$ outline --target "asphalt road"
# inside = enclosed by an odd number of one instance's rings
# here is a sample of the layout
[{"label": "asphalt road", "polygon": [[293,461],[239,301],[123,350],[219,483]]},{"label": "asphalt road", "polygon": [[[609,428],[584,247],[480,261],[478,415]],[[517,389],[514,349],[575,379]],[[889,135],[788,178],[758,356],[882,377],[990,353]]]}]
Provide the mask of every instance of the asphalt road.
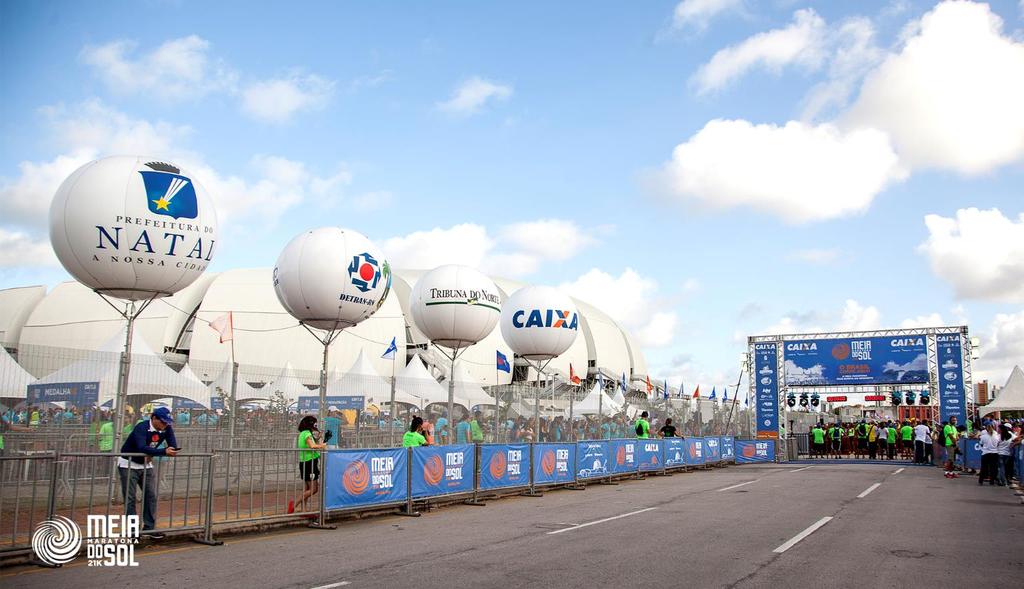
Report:
[{"label": "asphalt road", "polygon": [[959,582],[1018,586],[1024,572],[1024,505],[1006,488],[977,485],[975,478],[943,479],[940,469],[886,465],[819,465],[803,468],[798,465],[733,466],[726,469],[623,482],[616,486],[593,485],[584,491],[557,490],[538,498],[516,497],[492,501],[485,507],[459,505],[432,511],[419,518],[392,516],[342,522],[332,531],[303,529],[231,538],[220,548],[186,544],[141,549],[135,569],[87,568],[81,560],[57,570],[23,567],[0,574],[0,586],[7,588],[173,587],[202,588],[445,587],[610,587],[679,585],[685,587],[929,587]]}]

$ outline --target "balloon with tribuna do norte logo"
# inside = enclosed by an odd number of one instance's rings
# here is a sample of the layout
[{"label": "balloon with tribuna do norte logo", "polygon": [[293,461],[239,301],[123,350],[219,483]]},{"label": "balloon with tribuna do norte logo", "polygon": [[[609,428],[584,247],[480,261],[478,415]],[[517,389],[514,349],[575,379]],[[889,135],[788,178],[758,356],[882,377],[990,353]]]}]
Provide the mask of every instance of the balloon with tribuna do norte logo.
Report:
[{"label": "balloon with tribuna do norte logo", "polygon": [[81,283],[101,294],[130,301],[146,300],[171,295],[193,283],[211,263],[217,247],[217,215],[209,195],[190,173],[168,160],[153,157],[113,156],[87,163],[71,174],[57,190],[50,208],[50,239],[57,257],[68,272]]},{"label": "balloon with tribuna do norte logo", "polygon": [[451,360],[448,409],[449,420],[454,417],[454,365],[460,351],[484,339],[492,332],[498,321],[501,311],[501,297],[493,281],[476,269],[460,265],[444,265],[429,271],[420,278],[412,290],[409,304],[414,325],[433,343],[445,349],[440,351]]}]

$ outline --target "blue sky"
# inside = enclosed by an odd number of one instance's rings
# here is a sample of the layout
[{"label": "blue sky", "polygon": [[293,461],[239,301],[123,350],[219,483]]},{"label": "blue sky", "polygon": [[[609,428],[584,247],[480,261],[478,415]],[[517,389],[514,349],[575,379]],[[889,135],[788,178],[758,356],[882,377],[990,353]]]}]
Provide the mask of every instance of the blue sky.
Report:
[{"label": "blue sky", "polygon": [[284,244],[301,229],[328,223],[351,227],[370,235],[400,267],[467,262],[496,275],[561,286],[607,310],[642,341],[652,376],[704,387],[733,383],[746,334],[966,322],[983,339],[981,373],[1001,383],[1024,354],[1024,108],[1024,7],[1017,2],[829,2],[686,0],[637,3],[303,3],[217,2],[2,3],[0,12],[0,288],[67,279],[49,250],[45,229],[48,200],[64,176],[89,159],[115,153],[151,153],[183,162],[213,195],[221,215],[222,246],[211,269],[272,265]]}]

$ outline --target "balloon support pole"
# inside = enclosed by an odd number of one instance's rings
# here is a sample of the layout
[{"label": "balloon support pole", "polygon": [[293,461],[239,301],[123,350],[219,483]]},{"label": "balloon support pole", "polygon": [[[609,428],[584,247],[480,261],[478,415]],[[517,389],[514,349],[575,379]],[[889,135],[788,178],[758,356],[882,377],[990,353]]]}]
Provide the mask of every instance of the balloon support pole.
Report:
[{"label": "balloon support pole", "polygon": [[[343,331],[339,329],[326,330],[322,336],[304,323],[299,322],[305,329],[323,345],[322,368],[320,378],[318,413],[318,423],[321,427],[325,427],[327,390],[328,380],[329,347]],[[326,523],[325,493],[321,490],[320,495],[318,520],[310,523],[308,527],[316,529],[336,529],[334,525]],[[322,473],[327,468],[321,468]]]}]

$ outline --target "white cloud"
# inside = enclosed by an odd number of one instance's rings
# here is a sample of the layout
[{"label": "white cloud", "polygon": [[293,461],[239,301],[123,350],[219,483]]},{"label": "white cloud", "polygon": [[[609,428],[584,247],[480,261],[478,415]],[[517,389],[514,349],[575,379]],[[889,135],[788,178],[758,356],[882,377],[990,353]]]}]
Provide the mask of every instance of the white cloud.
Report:
[{"label": "white cloud", "polygon": [[16,231],[9,231],[0,226],[0,268],[51,266],[57,266],[58,263],[48,240],[45,236],[34,236],[24,232]]},{"label": "white cloud", "polygon": [[740,43],[720,50],[695,73],[691,81],[696,86],[698,93],[702,94],[723,88],[755,67],[763,67],[775,73],[792,64],[812,71],[821,66],[826,57],[825,47],[827,28],[825,21],[811,9],[801,9],[794,13],[792,23],[786,27],[763,32],[748,38]]},{"label": "white cloud", "polygon": [[80,52],[80,60],[93,67],[100,78],[116,92],[124,94],[144,94],[149,99],[160,101],[170,101],[199,98],[207,93],[232,90],[237,80],[238,75],[218,60],[211,60],[208,54],[210,43],[195,35],[170,40],[148,53],[136,56],[137,42],[121,40],[98,46],[87,46]]},{"label": "white cloud", "polygon": [[1007,218],[998,209],[984,210],[969,208],[957,210],[955,219],[929,214],[924,218],[930,237],[918,247],[928,258],[933,272],[952,286],[957,297],[964,298],[1024,303],[1024,214],[1018,215],[1017,219]]},{"label": "white cloud", "polygon": [[853,299],[847,299],[842,308],[837,311],[822,312],[814,310],[788,313],[773,324],[744,333],[737,332],[736,341],[746,341],[746,335],[767,335],[805,333],[819,333],[829,331],[854,331],[878,329],[881,324],[881,314],[877,307],[863,304]]},{"label": "white cloud", "polygon": [[980,357],[974,364],[975,376],[975,383],[985,378],[989,379],[991,384],[1002,386],[1008,377],[1014,365],[1024,365],[1024,311],[1011,314],[997,314],[990,325],[988,334],[982,334]]},{"label": "white cloud", "polygon": [[708,122],[702,130],[674,149],[672,160],[666,164],[659,179],[671,196],[695,200],[710,208],[719,209],[749,207],[774,214],[787,221],[796,223],[836,218],[865,210],[877,194],[893,182],[906,177],[885,134],[871,129],[842,130],[831,124],[810,125],[792,121],[781,127],[769,124],[755,125],[743,120],[716,120]]},{"label": "white cloud", "polygon": [[827,264],[837,260],[841,252],[836,248],[830,248],[828,249],[805,249],[792,252],[789,257],[793,259],[806,262],[812,264]]},{"label": "white cloud", "polygon": [[672,27],[676,29],[693,28],[700,30],[705,29],[713,18],[721,14],[742,8],[743,4],[742,0],[681,0],[676,6],[673,12]]},{"label": "white cloud", "polygon": [[489,102],[506,100],[513,94],[512,86],[495,82],[478,77],[474,77],[464,81],[457,86],[448,100],[437,104],[439,109],[454,114],[467,115],[476,113],[480,110]]},{"label": "white cloud", "polygon": [[888,56],[880,66],[866,77],[859,97],[845,119],[848,124],[869,125],[889,133],[902,161],[912,168],[945,168],[968,174],[981,173],[1024,157],[1024,44],[1002,34],[1002,20],[985,4],[969,2],[943,2],[907,29],[907,40],[899,52]]},{"label": "white cloud", "polygon": [[259,81],[247,86],[242,93],[242,109],[248,115],[263,122],[278,123],[288,122],[295,113],[306,110],[318,110],[324,108],[334,92],[334,82],[312,74],[306,75],[294,74],[286,77]]},{"label": "white cloud", "polygon": [[676,312],[662,310],[658,297],[659,287],[656,281],[641,275],[631,268],[627,268],[617,277],[595,268],[571,282],[561,284],[558,288],[604,311],[637,339],[642,347],[663,347],[672,342],[678,320]]},{"label": "white cloud", "polygon": [[466,223],[447,228],[436,228],[387,239],[382,242],[382,248],[396,266],[417,269],[431,268],[444,264],[463,264],[501,276],[521,276],[535,272],[544,261],[561,261],[569,259],[597,242],[587,234],[595,230],[582,230],[574,222],[542,219],[534,221],[517,223],[498,228],[493,235],[482,225]]},{"label": "white cloud", "polygon": [[853,299],[846,300],[838,326],[838,330],[843,331],[857,331],[878,329],[881,323],[880,320],[881,315],[878,309],[874,306],[865,306]]},{"label": "white cloud", "polygon": [[803,120],[812,120],[824,113],[832,113],[838,109],[845,108],[851,95],[865,75],[882,60],[885,52],[876,44],[876,32],[873,23],[867,18],[856,17],[845,20],[829,32],[830,55],[826,81],[816,84],[804,99]]},{"label": "white cloud", "polygon": [[912,318],[905,319],[901,322],[900,327],[905,329],[943,326],[947,325],[939,313],[936,313],[932,313],[927,315],[923,315]]}]

